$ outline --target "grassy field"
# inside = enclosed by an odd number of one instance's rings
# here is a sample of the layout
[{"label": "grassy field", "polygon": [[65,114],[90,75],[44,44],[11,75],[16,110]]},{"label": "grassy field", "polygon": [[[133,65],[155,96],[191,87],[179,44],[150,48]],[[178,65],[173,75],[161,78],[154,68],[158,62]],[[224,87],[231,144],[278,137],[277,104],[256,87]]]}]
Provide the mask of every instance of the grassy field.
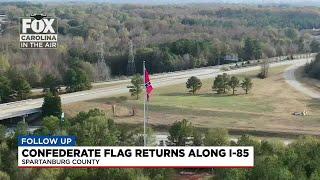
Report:
[{"label": "grassy field", "polygon": [[[199,92],[194,96],[188,93],[185,84],[163,87],[155,89],[149,105],[149,123],[155,126],[169,125],[178,120],[187,119],[191,121],[195,125],[202,128],[208,128],[221,127],[233,130],[249,130],[271,132],[282,132],[312,134],[320,134],[320,103],[305,96],[296,91],[286,84],[281,74],[287,66],[282,66],[270,69],[270,74],[269,78],[263,80],[255,78],[258,71],[254,71],[238,75],[241,79],[245,76],[249,76],[253,78],[254,86],[251,92],[247,96],[242,89],[237,90],[237,95],[217,95],[212,90],[213,79],[208,79],[203,81],[203,86]],[[120,123],[127,123],[138,124],[142,123],[143,117],[143,99],[135,100],[127,95],[123,95],[129,97],[125,98],[116,97],[100,99],[64,106],[64,110],[70,116],[75,115],[78,111],[97,107],[105,111],[107,115],[113,118]],[[308,110],[309,116],[296,116],[290,115],[294,112],[301,112],[305,110]],[[116,104],[116,117],[111,112],[111,105]],[[136,107],[136,116],[130,116],[133,107]]]}]

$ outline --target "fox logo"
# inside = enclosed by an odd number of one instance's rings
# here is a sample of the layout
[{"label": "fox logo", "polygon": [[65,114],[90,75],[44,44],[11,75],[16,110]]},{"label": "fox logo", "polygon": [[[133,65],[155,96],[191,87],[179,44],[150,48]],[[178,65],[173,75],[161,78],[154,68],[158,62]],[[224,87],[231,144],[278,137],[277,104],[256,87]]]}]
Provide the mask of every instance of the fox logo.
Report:
[{"label": "fox logo", "polygon": [[24,34],[56,34],[56,27],[57,23],[55,18],[49,18],[45,15],[31,15],[30,18],[22,18],[21,21],[21,33]]}]

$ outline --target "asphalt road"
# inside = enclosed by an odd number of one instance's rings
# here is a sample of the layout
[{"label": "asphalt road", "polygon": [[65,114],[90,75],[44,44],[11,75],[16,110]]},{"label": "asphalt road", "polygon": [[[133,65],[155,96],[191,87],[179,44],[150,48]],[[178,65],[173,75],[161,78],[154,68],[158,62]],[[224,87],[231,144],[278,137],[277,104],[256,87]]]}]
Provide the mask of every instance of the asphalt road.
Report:
[{"label": "asphalt road", "polygon": [[[195,69],[177,72],[168,73],[164,74],[159,74],[151,77],[151,82],[155,88],[165,86],[178,84],[185,83],[188,78],[192,76],[196,76],[201,79],[213,78],[219,74],[224,73],[220,70],[221,66],[214,66],[216,67],[211,67]],[[127,85],[129,85],[129,80],[121,80],[123,81],[107,82],[111,84],[116,83],[115,85],[107,87],[78,92],[66,94],[61,95],[62,104],[68,104],[88,100],[100,98],[117,95],[125,93],[128,93]],[[39,111],[41,106],[43,102],[43,97],[38,99],[32,99],[3,104],[0,104],[0,120],[6,119],[11,117],[15,117],[30,113]],[[298,59],[296,60],[284,61],[270,64],[272,65],[269,66],[273,67],[285,65],[296,64],[307,61],[307,59]],[[254,67],[249,67],[233,70],[226,72],[229,74],[236,74],[254,70],[260,69],[260,66],[252,66]]]},{"label": "asphalt road", "polygon": [[312,98],[319,99],[320,99],[320,93],[318,92],[316,92],[304,86],[303,84],[296,80],[295,75],[295,71],[300,67],[305,65],[307,61],[306,59],[306,61],[302,61],[287,68],[284,74],[284,79],[285,77],[286,82],[298,91]]}]

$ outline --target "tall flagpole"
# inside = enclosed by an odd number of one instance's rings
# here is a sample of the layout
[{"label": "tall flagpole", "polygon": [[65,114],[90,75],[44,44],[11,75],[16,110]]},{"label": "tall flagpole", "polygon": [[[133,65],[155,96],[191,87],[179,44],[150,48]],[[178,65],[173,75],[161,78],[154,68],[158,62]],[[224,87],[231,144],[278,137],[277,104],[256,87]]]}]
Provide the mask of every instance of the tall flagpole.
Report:
[{"label": "tall flagpole", "polygon": [[143,80],[144,86],[144,146],[146,146],[147,139],[146,134],[146,94],[147,96],[146,92],[146,88],[145,77],[145,61],[143,61],[143,78],[144,82]]}]

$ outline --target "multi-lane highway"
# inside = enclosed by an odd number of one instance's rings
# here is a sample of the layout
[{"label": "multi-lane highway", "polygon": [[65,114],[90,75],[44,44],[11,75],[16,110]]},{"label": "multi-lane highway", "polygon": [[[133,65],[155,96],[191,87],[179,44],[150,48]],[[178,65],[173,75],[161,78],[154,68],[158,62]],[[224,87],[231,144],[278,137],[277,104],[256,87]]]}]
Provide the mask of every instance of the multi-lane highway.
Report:
[{"label": "multi-lane highway", "polygon": [[[192,76],[196,76],[201,79],[213,78],[219,74],[224,72],[220,70],[221,66],[216,66],[214,67],[209,67],[189,70],[169,73],[155,75],[151,76],[151,80],[155,88],[163,86],[173,85],[183,83],[185,83],[188,78]],[[108,84],[107,87],[78,92],[66,94],[61,95],[62,104],[68,104],[88,100],[128,93],[127,85],[130,83],[129,80],[122,80],[120,81],[107,82],[103,84]],[[3,104],[0,105],[0,120],[3,120],[9,118],[21,116],[27,114],[31,114],[37,112],[39,112],[43,102],[43,97],[38,99],[32,99],[21,101]],[[286,65],[303,63],[307,62],[309,58],[307,59],[301,59],[272,63],[271,67]],[[261,66],[254,66],[228,71],[228,74],[235,74],[254,70],[258,70]]]}]

